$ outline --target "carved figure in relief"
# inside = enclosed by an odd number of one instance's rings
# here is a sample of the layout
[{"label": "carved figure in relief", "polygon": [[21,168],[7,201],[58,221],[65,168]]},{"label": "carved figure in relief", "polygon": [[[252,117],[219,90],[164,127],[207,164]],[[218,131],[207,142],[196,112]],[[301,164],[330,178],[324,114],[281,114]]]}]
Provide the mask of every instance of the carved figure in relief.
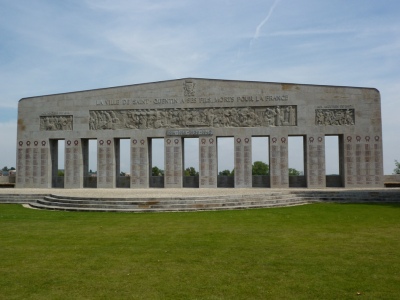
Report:
[{"label": "carved figure in relief", "polygon": [[[245,107],[223,108],[189,108],[133,110],[90,111],[89,126],[89,130],[139,129],[178,128],[205,127],[242,127],[295,126],[297,122],[296,110],[296,106],[273,106],[269,107]],[[69,128],[67,120],[63,120],[62,126]],[[47,124],[45,119],[42,124]]]},{"label": "carved figure in relief", "polygon": [[315,124],[318,125],[353,125],[355,124],[354,115],[354,109],[317,109],[315,112]]},{"label": "carved figure in relief", "polygon": [[68,130],[72,130],[73,126],[73,116],[41,116],[40,119],[40,130],[45,131],[51,131]]}]

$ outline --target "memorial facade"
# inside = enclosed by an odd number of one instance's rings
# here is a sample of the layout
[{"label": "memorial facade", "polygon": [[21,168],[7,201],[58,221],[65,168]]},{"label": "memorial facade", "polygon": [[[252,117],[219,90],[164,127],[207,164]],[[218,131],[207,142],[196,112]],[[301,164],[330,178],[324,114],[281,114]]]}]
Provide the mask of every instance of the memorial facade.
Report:
[{"label": "memorial facade", "polygon": [[17,147],[17,172],[16,187],[21,188],[49,188],[57,186],[58,156],[58,140],[65,140],[65,166],[63,184],[64,188],[82,188],[87,186],[84,179],[88,177],[89,140],[97,140],[97,188],[116,188],[120,171],[119,150],[121,139],[130,139],[130,188],[150,188],[152,139],[164,138],[164,188],[183,188],[183,172],[184,140],[188,137],[197,137],[199,141],[199,188],[216,188],[218,173],[217,141],[222,137],[234,137],[234,186],[240,188],[252,187],[252,137],[265,137],[269,139],[269,161],[270,173],[267,186],[274,188],[289,188],[288,161],[288,139],[292,136],[302,136],[304,148],[304,186],[310,188],[325,188],[327,184],[325,162],[325,136],[337,136],[339,143],[339,176],[340,186],[348,188],[373,187],[383,187],[382,131],[380,95],[376,89],[347,87],[203,79],[183,79],[28,98],[19,100]]}]

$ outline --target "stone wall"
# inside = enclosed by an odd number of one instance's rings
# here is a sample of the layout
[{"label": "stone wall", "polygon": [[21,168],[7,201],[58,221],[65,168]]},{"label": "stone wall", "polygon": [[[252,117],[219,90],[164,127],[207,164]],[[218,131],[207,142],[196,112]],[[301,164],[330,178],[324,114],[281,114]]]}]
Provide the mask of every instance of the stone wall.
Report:
[{"label": "stone wall", "polygon": [[[317,188],[339,185],[346,188],[383,187],[382,138],[380,96],[377,89],[278,83],[234,81],[189,78],[176,80],[28,98],[19,100],[17,148],[17,188],[48,188],[61,185],[57,178],[58,140],[65,140],[65,177],[63,183],[65,188],[94,187],[85,179],[88,175],[88,140],[97,140],[97,188],[114,188],[118,187],[143,188],[162,186],[166,188],[179,188],[189,185],[197,186],[197,182],[189,182],[183,178],[184,137],[199,137],[199,188],[215,188],[219,186],[252,187],[254,180],[251,175],[252,153],[252,137],[267,137],[269,141],[270,188],[286,188],[290,186]],[[217,143],[218,137],[234,137],[234,178],[219,178],[217,172],[218,160]],[[289,136],[302,136],[304,143],[304,178],[288,178],[288,140]],[[325,166],[325,136],[336,135],[339,140],[340,179],[326,177]],[[164,138],[165,165],[163,183],[151,177],[151,140],[155,138]],[[130,139],[130,184],[118,176],[120,168],[120,139]]]}]

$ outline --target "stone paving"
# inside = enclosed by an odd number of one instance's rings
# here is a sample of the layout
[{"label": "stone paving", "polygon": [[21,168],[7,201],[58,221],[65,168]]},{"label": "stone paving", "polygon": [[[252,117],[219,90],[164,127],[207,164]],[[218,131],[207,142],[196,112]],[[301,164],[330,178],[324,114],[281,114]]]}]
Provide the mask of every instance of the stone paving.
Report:
[{"label": "stone paving", "polygon": [[48,194],[73,197],[117,198],[162,198],[185,197],[225,196],[252,195],[269,194],[273,192],[296,192],[307,191],[308,193],[317,192],[344,192],[367,191],[375,192],[376,191],[384,192],[392,191],[396,191],[400,193],[400,188],[385,188],[379,189],[375,188],[353,189],[336,188],[328,189],[317,189],[313,190],[309,189],[292,188],[288,189],[254,188],[204,188],[200,189],[196,188],[182,188],[154,189],[67,189],[39,189],[17,188],[8,188],[4,189],[0,189],[0,195]]}]

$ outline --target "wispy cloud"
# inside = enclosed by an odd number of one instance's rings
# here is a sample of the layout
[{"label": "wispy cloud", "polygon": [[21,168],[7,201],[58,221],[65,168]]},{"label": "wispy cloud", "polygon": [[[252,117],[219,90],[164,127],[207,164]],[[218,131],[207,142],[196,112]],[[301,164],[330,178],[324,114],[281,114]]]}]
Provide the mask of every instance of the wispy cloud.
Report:
[{"label": "wispy cloud", "polygon": [[275,0],[271,7],[270,7],[269,11],[267,15],[257,27],[253,37],[251,41],[250,40],[250,45],[251,47],[254,43],[259,37],[261,29],[269,20],[271,16],[277,5],[281,0]]},{"label": "wispy cloud", "polygon": [[301,36],[320,35],[330,35],[339,34],[354,33],[358,31],[355,29],[305,29],[303,30],[296,30],[280,31],[274,32],[269,34],[269,36]]}]

